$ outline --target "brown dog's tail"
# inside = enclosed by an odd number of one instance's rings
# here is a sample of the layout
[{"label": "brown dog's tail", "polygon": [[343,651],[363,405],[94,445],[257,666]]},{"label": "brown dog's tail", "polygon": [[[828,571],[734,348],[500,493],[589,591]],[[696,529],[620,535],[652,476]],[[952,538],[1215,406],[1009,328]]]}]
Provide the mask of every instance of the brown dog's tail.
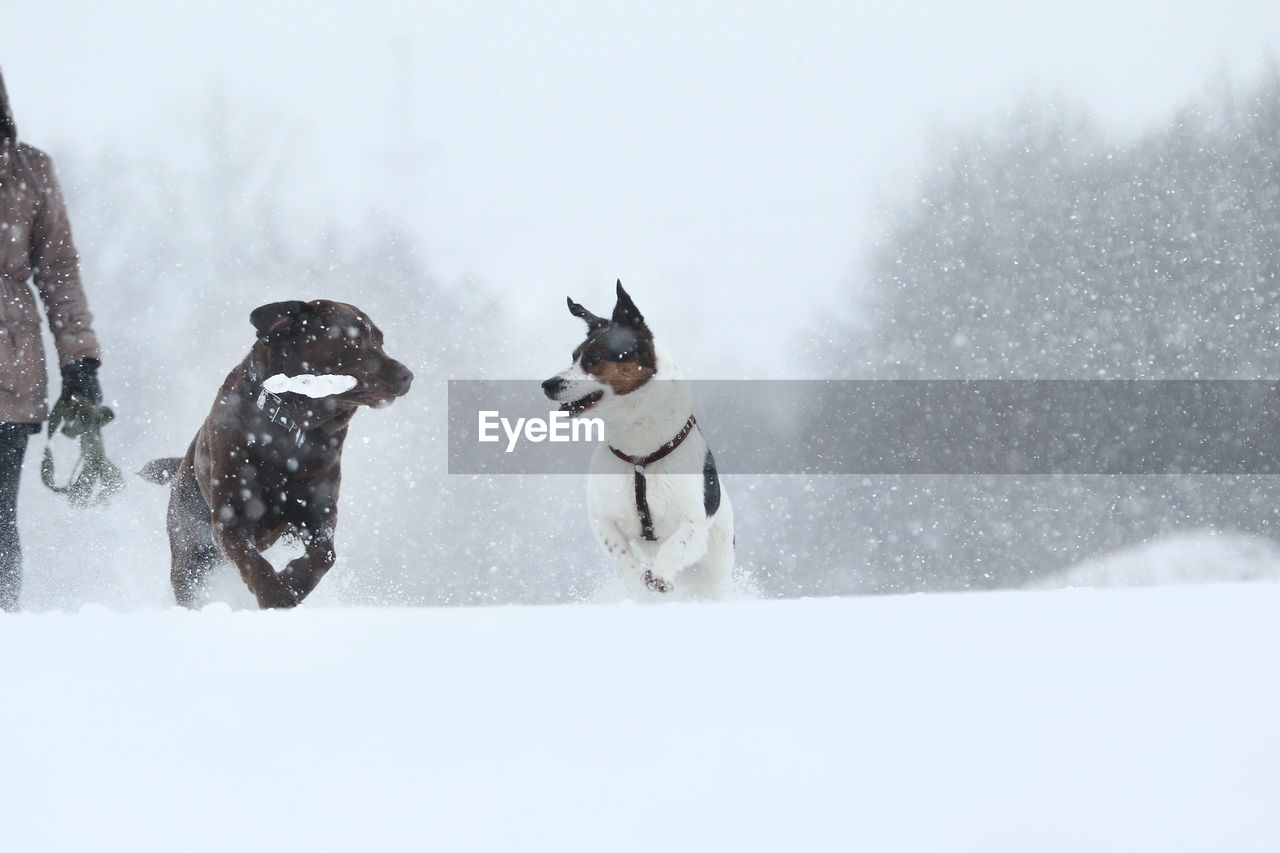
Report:
[{"label": "brown dog's tail", "polygon": [[182,461],[180,457],[167,457],[153,460],[145,464],[138,473],[140,477],[149,482],[161,485],[170,485]]}]

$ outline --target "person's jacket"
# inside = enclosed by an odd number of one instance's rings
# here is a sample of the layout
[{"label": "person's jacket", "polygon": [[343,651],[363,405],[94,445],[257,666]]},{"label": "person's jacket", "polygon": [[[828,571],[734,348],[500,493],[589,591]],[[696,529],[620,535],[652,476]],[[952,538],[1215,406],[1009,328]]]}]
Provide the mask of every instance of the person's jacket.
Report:
[{"label": "person's jacket", "polygon": [[38,311],[29,281],[33,281],[43,303],[61,366],[85,358],[100,359],[100,352],[80,279],[78,259],[61,191],[50,158],[40,150],[19,141],[3,80],[0,74],[0,422],[38,423],[47,416],[47,378]]}]

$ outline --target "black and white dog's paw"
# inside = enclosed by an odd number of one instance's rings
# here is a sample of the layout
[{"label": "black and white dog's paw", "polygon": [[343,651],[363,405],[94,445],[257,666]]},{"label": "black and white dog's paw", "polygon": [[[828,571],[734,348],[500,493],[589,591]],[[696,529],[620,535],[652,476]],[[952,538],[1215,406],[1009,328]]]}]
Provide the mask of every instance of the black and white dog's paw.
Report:
[{"label": "black and white dog's paw", "polygon": [[644,581],[647,589],[661,593],[665,593],[673,590],[673,585],[662,578],[654,576],[651,570],[646,570],[644,574]]}]

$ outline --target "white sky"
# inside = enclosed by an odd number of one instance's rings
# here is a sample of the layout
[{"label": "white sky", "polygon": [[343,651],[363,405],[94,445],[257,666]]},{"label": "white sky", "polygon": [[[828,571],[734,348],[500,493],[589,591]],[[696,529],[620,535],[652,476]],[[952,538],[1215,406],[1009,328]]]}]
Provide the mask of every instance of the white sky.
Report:
[{"label": "white sky", "polygon": [[[695,376],[780,376],[792,371],[786,350],[805,323],[827,307],[839,306],[875,233],[877,200],[901,192],[930,130],[1000,113],[1022,94],[1057,95],[1088,105],[1116,133],[1141,129],[1199,91],[1219,71],[1246,77],[1280,39],[1280,5],[1273,2],[1008,2],[860,4],[844,2],[409,2],[313,3],[241,0],[193,4],[123,0],[112,4],[32,0],[10,10],[0,31],[0,56],[22,136],[52,150],[130,144],[180,153],[215,88],[248,117],[272,114],[293,130],[300,193],[337,212],[394,203],[418,229],[434,273],[451,282],[471,274],[502,294],[530,336],[509,376],[535,375],[562,367],[577,331],[562,306],[567,292],[599,313],[610,308],[612,280],[621,276],[654,326]],[[388,166],[395,133],[408,131],[422,155],[409,173]],[[393,115],[396,44],[408,44],[407,114]]]}]

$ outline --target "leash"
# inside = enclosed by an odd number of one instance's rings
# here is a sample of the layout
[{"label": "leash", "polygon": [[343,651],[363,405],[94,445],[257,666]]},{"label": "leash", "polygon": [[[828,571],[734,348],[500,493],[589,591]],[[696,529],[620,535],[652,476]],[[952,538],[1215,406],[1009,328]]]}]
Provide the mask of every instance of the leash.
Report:
[{"label": "leash", "polygon": [[[41,466],[41,479],[44,485],[56,493],[67,495],[72,505],[78,507],[102,504],[123,487],[124,481],[121,472],[106,456],[100,428],[114,419],[114,413],[109,407],[96,405],[80,396],[72,396],[66,414],[56,407],[49,419],[46,441]],[[80,452],[67,485],[58,487],[55,481],[51,442],[60,425],[65,436],[80,439]]]},{"label": "leash", "polygon": [[609,449],[614,455],[633,466],[634,470],[635,496],[636,505],[641,525],[641,537],[649,541],[656,541],[650,511],[647,500],[647,486],[645,472],[647,466],[665,457],[681,445],[697,424],[695,417],[691,414],[684,426],[676,436],[648,455],[640,457],[625,454],[610,445]]}]

